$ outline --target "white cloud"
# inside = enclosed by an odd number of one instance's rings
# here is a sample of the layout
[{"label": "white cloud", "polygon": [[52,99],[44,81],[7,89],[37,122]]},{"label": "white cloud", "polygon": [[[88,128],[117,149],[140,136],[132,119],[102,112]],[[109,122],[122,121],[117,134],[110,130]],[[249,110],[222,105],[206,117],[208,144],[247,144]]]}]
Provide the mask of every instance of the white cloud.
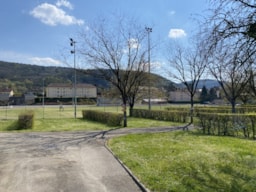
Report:
[{"label": "white cloud", "polygon": [[137,39],[133,38],[132,38],[128,40],[128,46],[133,49],[135,49],[139,48],[139,43]]},{"label": "white cloud", "polygon": [[73,6],[69,1],[65,0],[59,0],[56,2],[56,6],[60,7],[63,6],[68,8],[72,10],[73,8]]},{"label": "white cloud", "polygon": [[61,65],[61,62],[52,58],[48,57],[43,58],[37,57],[33,57],[29,58],[29,59],[32,64],[46,66],[52,66]]},{"label": "white cloud", "polygon": [[59,61],[49,57],[44,57],[42,58],[38,57],[34,57],[30,55],[21,53],[19,53],[12,51],[1,51],[0,49],[0,60],[3,61],[18,63],[29,64],[39,65],[44,66],[56,66],[56,65],[60,66],[64,64]]},{"label": "white cloud", "polygon": [[43,3],[34,8],[30,13],[32,16],[38,19],[42,22],[46,24],[51,26],[55,26],[59,24],[64,25],[74,25],[72,24],[83,25],[84,23],[84,21],[79,19],[77,19],[73,16],[67,15],[65,11],[52,4],[44,3]]},{"label": "white cloud", "polygon": [[168,37],[171,38],[175,38],[173,39],[185,37],[187,36],[186,32],[182,29],[170,29]]}]

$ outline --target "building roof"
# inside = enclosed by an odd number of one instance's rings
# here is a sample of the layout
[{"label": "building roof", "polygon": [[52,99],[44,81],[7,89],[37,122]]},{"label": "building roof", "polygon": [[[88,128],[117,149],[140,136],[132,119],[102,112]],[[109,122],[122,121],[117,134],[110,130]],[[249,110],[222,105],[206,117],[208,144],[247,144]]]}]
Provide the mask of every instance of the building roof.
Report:
[{"label": "building roof", "polygon": [[[46,87],[61,88],[72,88],[73,86],[73,84],[63,83],[52,83],[50,84]],[[94,85],[90,84],[82,83],[84,84],[76,84],[76,87],[79,88],[96,88]]]}]

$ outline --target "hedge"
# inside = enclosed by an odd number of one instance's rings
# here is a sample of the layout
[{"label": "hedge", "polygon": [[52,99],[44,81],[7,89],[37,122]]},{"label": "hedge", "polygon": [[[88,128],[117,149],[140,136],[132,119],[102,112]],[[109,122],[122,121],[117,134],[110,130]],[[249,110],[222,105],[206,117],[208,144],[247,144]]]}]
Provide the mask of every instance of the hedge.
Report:
[{"label": "hedge", "polygon": [[211,135],[215,135],[234,136],[240,136],[242,135],[247,138],[251,138],[256,139],[256,132],[255,128],[256,124],[256,115],[250,114],[225,114],[217,113],[219,114],[207,113],[199,113],[197,116],[199,120],[199,126],[203,128],[202,129],[203,133]]},{"label": "hedge", "polygon": [[92,120],[90,121],[95,121],[107,124],[109,126],[121,126],[122,124],[123,119],[123,115],[121,114],[115,113],[105,112],[90,110],[83,110],[82,113],[83,119]]},{"label": "hedge", "polygon": [[[194,113],[232,113],[232,110],[231,106],[203,106],[199,107],[201,106],[196,106],[194,111],[196,112]],[[256,112],[256,108],[253,104],[252,106],[250,105],[244,105],[242,106],[238,106],[234,109],[236,109],[236,113],[247,113]]]},{"label": "hedge", "polygon": [[185,123],[187,121],[187,117],[189,117],[189,112],[187,111],[173,111],[155,110],[137,109],[133,109],[132,116],[133,117],[144,118],[158,120],[169,121]]},{"label": "hedge", "polygon": [[18,120],[17,130],[18,129],[32,129],[34,124],[34,112],[32,111],[27,111],[19,115]]}]

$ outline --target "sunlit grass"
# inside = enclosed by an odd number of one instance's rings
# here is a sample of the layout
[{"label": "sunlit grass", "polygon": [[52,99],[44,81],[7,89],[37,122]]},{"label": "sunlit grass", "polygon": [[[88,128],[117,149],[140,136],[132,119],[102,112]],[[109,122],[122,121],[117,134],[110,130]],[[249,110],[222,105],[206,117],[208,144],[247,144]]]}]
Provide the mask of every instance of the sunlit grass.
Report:
[{"label": "sunlit grass", "polygon": [[189,132],[181,132],[177,132],[154,134],[149,134],[129,135],[111,139],[108,144],[114,152],[132,171],[150,190],[155,191],[215,191],[255,191],[256,187],[256,145],[255,141],[245,140],[228,137],[204,136]]},{"label": "sunlit grass", "polygon": [[[40,131],[46,132],[51,131],[49,132],[56,131],[79,131],[100,130],[106,130],[116,128],[122,128],[122,126],[120,127],[111,127],[101,123],[85,120],[81,118],[73,119],[75,118],[57,118],[55,119],[35,119],[33,129],[24,130],[20,130],[19,132],[23,132]],[[163,127],[179,125],[181,124],[171,122],[152,120],[136,118],[128,118],[128,128],[137,128],[158,127]],[[16,131],[17,125],[17,121],[15,120],[0,120],[0,131]]]},{"label": "sunlit grass", "polygon": [[[34,125],[33,129],[21,130],[21,132],[38,131],[76,131],[99,130],[106,130],[120,127],[109,127],[104,124],[88,121],[82,119],[82,110],[86,109],[90,109],[103,111],[108,112],[122,113],[121,106],[110,106],[112,107],[103,106],[99,107],[95,106],[77,106],[77,119],[74,118],[74,106],[64,106],[64,111],[59,110],[58,106],[45,106],[44,108],[41,106],[15,106],[13,107],[4,107],[0,108],[0,131],[14,131],[17,127],[17,121],[19,114],[24,112],[30,110],[34,111],[35,116]],[[132,118],[128,117],[128,128],[147,127],[158,127],[180,125],[179,123],[175,123],[163,121],[152,120],[136,118]]]}]

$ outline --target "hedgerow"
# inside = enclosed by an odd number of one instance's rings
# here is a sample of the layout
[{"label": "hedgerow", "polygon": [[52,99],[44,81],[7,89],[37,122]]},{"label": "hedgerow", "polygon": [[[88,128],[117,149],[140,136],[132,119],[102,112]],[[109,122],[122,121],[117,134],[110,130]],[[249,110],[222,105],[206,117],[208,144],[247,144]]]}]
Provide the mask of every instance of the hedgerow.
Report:
[{"label": "hedgerow", "polygon": [[227,113],[229,114],[221,113],[198,113],[197,116],[199,120],[199,126],[201,127],[204,134],[214,135],[233,136],[240,136],[242,135],[247,138],[251,138],[256,139],[255,129],[256,123],[256,115],[254,114],[235,114]]},{"label": "hedgerow", "polygon": [[105,112],[90,110],[83,110],[82,113],[83,119],[92,120],[90,121],[95,121],[107,124],[109,126],[121,126],[123,119],[123,115],[121,114],[115,113]]},{"label": "hedgerow", "polygon": [[138,109],[134,109],[133,108],[132,117],[144,118],[158,120],[169,121],[185,123],[187,121],[187,117],[189,117],[189,112],[187,111],[176,111],[158,110],[154,110]]}]

